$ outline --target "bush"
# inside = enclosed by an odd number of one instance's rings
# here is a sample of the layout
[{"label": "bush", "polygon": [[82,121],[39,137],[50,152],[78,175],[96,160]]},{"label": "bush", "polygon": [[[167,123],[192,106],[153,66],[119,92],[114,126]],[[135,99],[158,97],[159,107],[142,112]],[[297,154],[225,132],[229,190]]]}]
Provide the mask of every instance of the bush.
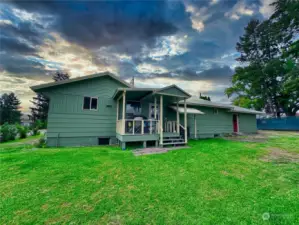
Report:
[{"label": "bush", "polygon": [[28,127],[17,124],[16,127],[18,131],[20,138],[22,139],[27,137],[28,129]]},{"label": "bush", "polygon": [[41,137],[37,143],[34,145],[38,148],[45,148],[46,146],[46,137],[44,136],[42,137]]},{"label": "bush", "polygon": [[38,135],[40,134],[39,129],[42,129],[45,125],[42,121],[38,120],[37,120],[32,124],[31,128],[33,137],[34,136]]},{"label": "bush", "polygon": [[0,131],[2,138],[2,142],[10,141],[11,140],[15,140],[16,137],[18,133],[18,131],[15,125],[11,125],[7,123],[6,123],[1,126],[1,131]]}]

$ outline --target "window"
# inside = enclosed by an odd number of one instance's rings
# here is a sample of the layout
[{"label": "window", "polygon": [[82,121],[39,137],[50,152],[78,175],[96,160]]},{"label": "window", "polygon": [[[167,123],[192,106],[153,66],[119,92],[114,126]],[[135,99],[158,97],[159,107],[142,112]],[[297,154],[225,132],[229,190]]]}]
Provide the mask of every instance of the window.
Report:
[{"label": "window", "polygon": [[104,138],[106,137],[102,138],[98,138],[98,145],[109,145],[110,143],[110,138]]},{"label": "window", "polygon": [[213,114],[218,114],[218,109],[216,108],[213,109]]},{"label": "window", "polygon": [[83,109],[86,110],[97,110],[98,99],[94,97],[84,97]]},{"label": "window", "polygon": [[127,101],[126,108],[126,112],[127,118],[133,118],[137,116],[140,116],[141,114],[141,103],[136,101]]}]

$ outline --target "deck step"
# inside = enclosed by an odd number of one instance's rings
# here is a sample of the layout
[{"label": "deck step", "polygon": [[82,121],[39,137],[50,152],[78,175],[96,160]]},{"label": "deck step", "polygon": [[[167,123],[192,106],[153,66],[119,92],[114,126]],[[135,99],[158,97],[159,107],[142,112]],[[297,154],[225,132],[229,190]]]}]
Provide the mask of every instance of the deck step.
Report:
[{"label": "deck step", "polygon": [[163,143],[165,142],[169,143],[167,142],[180,142],[185,140],[182,138],[178,138],[176,139],[165,139],[164,138]]},{"label": "deck step", "polygon": [[180,139],[183,137],[179,136],[174,136],[172,137],[163,137],[163,140],[176,139]]},{"label": "deck step", "polygon": [[183,142],[171,142],[167,143],[163,143],[162,145],[184,145],[187,143]]}]

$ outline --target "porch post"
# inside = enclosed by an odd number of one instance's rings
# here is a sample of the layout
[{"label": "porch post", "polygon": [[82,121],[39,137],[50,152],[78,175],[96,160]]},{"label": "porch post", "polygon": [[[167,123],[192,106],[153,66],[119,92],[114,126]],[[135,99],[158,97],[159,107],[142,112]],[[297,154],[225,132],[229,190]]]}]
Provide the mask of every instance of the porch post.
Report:
[{"label": "porch post", "polygon": [[179,135],[180,131],[180,121],[179,108],[178,99],[177,102],[177,132]]},{"label": "porch post", "polygon": [[157,105],[157,100],[155,95],[154,102],[154,119],[157,120],[157,111],[156,113]]},{"label": "porch post", "polygon": [[186,103],[186,99],[184,99],[184,125],[185,129],[184,132],[185,130],[184,135],[185,133],[184,137],[185,135],[185,143],[187,143],[187,110]]},{"label": "porch post", "polygon": [[125,112],[126,108],[125,110],[126,106],[126,92],[124,89],[123,96],[123,100],[122,115],[122,129],[124,135],[125,133]]},{"label": "porch post", "polygon": [[197,139],[197,127],[196,114],[194,114],[194,127],[195,139]]},{"label": "porch post", "polygon": [[162,147],[163,141],[163,95],[160,95],[160,144]]}]

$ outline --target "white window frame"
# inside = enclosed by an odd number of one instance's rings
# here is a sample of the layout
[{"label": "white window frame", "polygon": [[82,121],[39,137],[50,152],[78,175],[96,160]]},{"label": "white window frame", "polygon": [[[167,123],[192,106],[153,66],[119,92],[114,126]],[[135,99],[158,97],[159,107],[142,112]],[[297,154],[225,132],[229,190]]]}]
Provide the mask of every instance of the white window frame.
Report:
[{"label": "white window frame", "polygon": [[[83,102],[82,109],[84,110],[88,110],[97,111],[98,109],[98,97],[96,97],[84,96],[83,98]],[[90,98],[90,100],[89,109],[84,109],[84,99],[86,98]],[[92,99],[97,99],[97,102],[96,109],[92,109],[91,107]]]}]

